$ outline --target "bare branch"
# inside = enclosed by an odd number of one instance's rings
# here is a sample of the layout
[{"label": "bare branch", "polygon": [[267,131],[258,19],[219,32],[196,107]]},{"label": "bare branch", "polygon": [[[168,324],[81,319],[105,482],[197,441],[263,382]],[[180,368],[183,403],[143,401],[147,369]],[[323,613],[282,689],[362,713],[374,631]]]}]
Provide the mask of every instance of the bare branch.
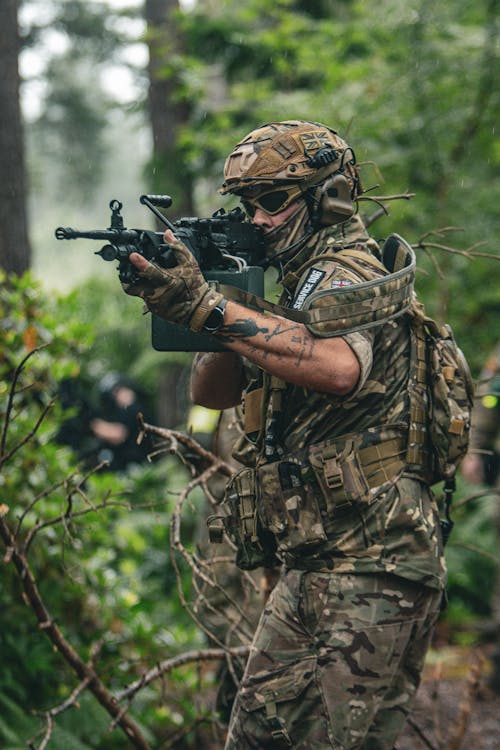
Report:
[{"label": "bare branch", "polygon": [[487,499],[491,498],[495,496],[500,496],[500,489],[498,489],[491,487],[478,492],[468,496],[460,501],[453,504],[454,510],[464,506],[472,501],[480,499]]},{"label": "bare branch", "polygon": [[385,206],[381,206],[380,208],[369,217],[363,217],[363,224],[367,229],[380,218],[385,215],[388,215],[388,210]]},{"label": "bare branch", "polygon": [[476,252],[476,248],[489,244],[486,242],[477,242],[465,249],[460,249],[456,247],[428,241],[427,237],[436,236],[444,237],[447,233],[457,231],[463,231],[463,228],[455,226],[446,226],[440,228],[428,231],[423,234],[416,243],[412,245],[413,248],[423,250],[432,258],[432,254],[429,250],[440,250],[448,253],[462,256],[470,259],[479,257],[489,259],[500,260],[500,256],[492,253],[488,253]]},{"label": "bare branch", "polygon": [[487,551],[475,545],[459,541],[452,540],[447,543],[451,546],[460,547],[468,550],[478,554],[490,560],[496,564],[496,565],[500,566],[500,558],[499,558]]},{"label": "bare branch", "polygon": [[[33,428],[26,434],[22,440],[7,453],[0,456],[0,468],[22,447],[34,437],[48,412],[53,406],[56,401],[52,400],[43,408]],[[8,421],[6,417],[4,428],[6,427]]]},{"label": "bare branch", "polygon": [[450,226],[452,225],[430,230],[421,235],[419,242],[423,242],[427,237],[435,235],[444,236],[448,232],[454,231],[463,232],[465,228],[458,226]]},{"label": "bare branch", "polygon": [[430,741],[427,737],[423,731],[415,721],[410,717],[408,717],[407,720],[408,725],[411,727],[429,750],[439,750],[439,748]]},{"label": "bare branch", "polygon": [[53,484],[34,497],[19,516],[17,525],[14,533],[14,537],[17,537],[24,521],[29,512],[32,511],[37,503],[50,495],[73,479],[73,477],[77,475],[77,470],[60,481]]},{"label": "bare branch", "polygon": [[357,201],[372,201],[378,203],[385,201],[399,200],[404,199],[409,200],[413,198],[417,194],[413,193],[405,192],[405,193],[389,195],[381,196],[373,196],[364,194],[356,198]]},{"label": "bare branch", "polygon": [[4,423],[0,440],[0,467],[3,462],[3,458],[5,453],[5,449],[7,436],[13,404],[13,402],[16,392],[16,385],[22,371],[28,360],[36,353],[47,346],[47,343],[39,347],[35,348],[28,352],[21,362],[16,368],[9,392]]},{"label": "bare branch", "polygon": [[[17,547],[14,539],[4,520],[0,517],[0,536],[3,540],[6,547],[12,549],[11,560],[17,571],[24,590],[23,595],[26,601],[32,609],[38,621],[39,628],[43,631],[64,659],[81,681],[87,681],[89,689],[100,703],[113,718],[117,716],[121,710],[116,700],[97,675],[92,665],[86,664],[63,634],[49,612],[39,592],[30,566],[26,557]],[[134,748],[138,750],[152,750],[136,724],[129,716],[124,715],[120,717],[119,726],[126,735]],[[52,722],[50,718],[42,746],[45,747],[50,738]]]},{"label": "bare branch", "polygon": [[[46,726],[44,736],[37,750],[45,750],[51,738],[53,729],[53,722],[52,718],[50,714],[45,715],[46,722]],[[30,749],[35,747],[34,746],[35,737],[33,740],[29,741],[29,745]],[[45,730],[41,730],[38,734],[39,734]]]},{"label": "bare branch", "polygon": [[[199,576],[209,585],[216,587],[228,600],[230,598],[223,587],[208,578],[200,567],[196,565],[194,560],[187,552],[180,540],[180,517],[183,504],[192,488],[198,484],[198,480],[193,480],[184,491],[180,494],[178,504],[172,515],[170,539],[171,558],[176,576],[178,594],[182,605],[199,628],[214,642],[223,649],[224,645],[214,633],[201,621],[187,601],[183,589],[181,572],[179,568],[175,552],[179,552],[192,570],[194,574]],[[238,610],[242,616],[245,616],[238,604],[237,606]]]},{"label": "bare branch", "polygon": [[182,739],[202,724],[208,721],[207,717],[202,716],[194,720],[187,726],[182,727],[173,734],[161,741],[158,750],[168,750],[171,748],[175,748],[179,747],[179,743],[182,743]]},{"label": "bare branch", "polygon": [[[186,549],[181,540],[181,516],[183,507],[189,496],[197,487],[201,488],[207,498],[213,502],[208,486],[209,481],[217,474],[232,476],[234,470],[230,465],[213,453],[205,449],[189,435],[173,430],[161,428],[144,423],[140,415],[139,422],[141,433],[148,433],[156,435],[166,440],[171,452],[176,452],[191,468],[193,478],[179,494],[171,519],[170,547],[172,563],[176,577],[179,598],[183,607],[195,623],[212,641],[222,648],[226,647],[198,616],[192,605],[187,601],[183,588],[182,578],[177,559],[178,553],[192,571],[192,580],[195,591],[202,596],[199,586],[199,580],[219,593],[231,607],[225,607],[224,612],[215,608],[205,599],[207,609],[227,619],[229,624],[228,634],[232,633],[246,644],[251,640],[251,633],[242,631],[242,624],[249,621],[248,615],[218,582],[210,572],[210,566]],[[188,452],[181,453],[178,446],[185,448]]]},{"label": "bare branch", "polygon": [[249,646],[239,646],[241,647],[223,648],[214,648],[189,651],[161,662],[153,668],[145,673],[137,680],[129,685],[123,690],[115,694],[116,701],[120,701],[131,698],[143,687],[150,684],[161,676],[167,674],[180,667],[193,662],[201,662],[225,659],[228,654],[234,657],[246,657],[249,652]]},{"label": "bare branch", "polygon": [[97,505],[79,510],[63,513],[53,518],[42,522],[38,521],[31,529],[27,536],[22,549],[24,554],[27,554],[35,536],[42,530],[55,525],[63,524],[67,530],[66,522],[71,517],[71,519],[81,517],[100,510],[104,508],[117,507],[124,507],[130,510],[130,504],[123,502],[110,502],[108,498],[113,496],[109,492],[105,497],[102,502]]},{"label": "bare branch", "polygon": [[216,470],[229,477],[233,474],[233,469],[229,464],[221,459],[212,452],[205,449],[193,438],[182,432],[165,428],[161,428],[144,422],[141,415],[139,415],[139,427],[141,432],[148,433],[159,436],[168,441],[172,445],[176,447],[173,452],[178,453],[178,445],[182,445],[192,451],[200,459],[210,465],[217,465]]},{"label": "bare branch", "polygon": [[440,244],[438,243],[427,242],[423,243],[419,243],[417,247],[429,249],[430,248],[445,251],[451,254],[460,255],[469,259],[479,257],[496,260],[500,260],[500,256],[490,253],[483,253],[475,252],[475,248],[487,244],[486,242],[479,242],[470,246],[464,250]]}]

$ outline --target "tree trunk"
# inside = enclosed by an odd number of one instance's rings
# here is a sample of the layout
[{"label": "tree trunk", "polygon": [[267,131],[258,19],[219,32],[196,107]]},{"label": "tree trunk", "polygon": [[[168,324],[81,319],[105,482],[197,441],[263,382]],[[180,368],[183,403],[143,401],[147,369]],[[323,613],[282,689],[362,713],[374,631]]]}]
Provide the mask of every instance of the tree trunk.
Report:
[{"label": "tree trunk", "polygon": [[19,96],[20,84],[18,61],[20,42],[17,18],[18,0],[1,0],[0,5],[0,172],[0,267],[9,273],[20,275],[30,267],[31,251],[28,235],[26,203],[26,188],[22,125]]},{"label": "tree trunk", "polygon": [[[174,60],[182,45],[174,14],[179,11],[179,0],[145,0],[144,11],[147,24],[147,38],[149,50],[149,106],[153,140],[153,154],[150,166],[151,189],[158,194],[170,194],[173,199],[173,209],[168,213],[171,219],[194,215],[193,198],[193,178],[178,147],[178,132],[189,116],[189,107],[187,103],[176,100],[178,81]],[[184,426],[187,418],[188,400],[183,388],[179,388],[179,380],[184,368],[174,363],[165,367],[160,377],[158,387],[158,413],[161,426]],[[158,225],[160,232],[165,228]]]},{"label": "tree trunk", "polygon": [[180,50],[181,41],[174,14],[179,11],[179,0],[145,0],[144,10],[148,28],[147,37],[149,52],[149,106],[153,137],[152,186],[156,192],[172,194],[173,200],[173,210],[171,214],[173,218],[193,215],[193,179],[178,147],[178,133],[183,124],[187,121],[189,114],[189,107],[187,103],[175,99],[178,88],[178,76],[175,70],[175,56]]}]

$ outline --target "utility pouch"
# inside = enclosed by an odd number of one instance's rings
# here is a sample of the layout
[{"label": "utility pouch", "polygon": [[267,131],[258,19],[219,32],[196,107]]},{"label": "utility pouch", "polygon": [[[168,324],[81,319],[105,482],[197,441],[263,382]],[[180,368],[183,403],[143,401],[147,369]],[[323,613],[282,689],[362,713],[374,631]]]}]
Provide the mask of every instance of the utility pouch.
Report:
[{"label": "utility pouch", "polygon": [[313,546],[325,541],[327,537],[323,525],[320,507],[312,485],[305,480],[305,472],[300,463],[292,460],[286,460],[265,464],[257,469],[258,489],[259,495],[258,512],[263,527],[274,534],[279,551],[286,551]]},{"label": "utility pouch", "polygon": [[341,448],[331,441],[327,441],[311,446],[309,460],[317,482],[324,498],[329,519],[333,517],[335,511],[352,505],[369,503],[371,498],[370,486],[366,478],[362,462],[354,440],[348,439]]},{"label": "utility pouch", "polygon": [[236,565],[245,570],[252,570],[261,566],[272,567],[278,563],[274,555],[275,545],[273,537],[264,531],[261,527],[256,508],[256,483],[255,470],[246,467],[236,474],[227,485],[221,507],[222,514],[208,516],[207,521],[210,541],[217,543],[223,541],[224,530],[237,548]]},{"label": "utility pouch", "polygon": [[262,412],[263,388],[257,388],[246,393],[244,399],[244,421],[245,433],[249,435],[257,432],[261,429],[262,423]]}]

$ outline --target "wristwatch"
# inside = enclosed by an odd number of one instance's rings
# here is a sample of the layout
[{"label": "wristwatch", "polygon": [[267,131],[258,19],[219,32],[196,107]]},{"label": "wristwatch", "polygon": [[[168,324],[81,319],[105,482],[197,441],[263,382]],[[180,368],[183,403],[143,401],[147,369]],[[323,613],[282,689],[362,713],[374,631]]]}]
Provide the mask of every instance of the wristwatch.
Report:
[{"label": "wristwatch", "polygon": [[203,331],[211,334],[215,333],[221,329],[224,323],[224,319],[227,300],[223,299],[212,309],[203,326]]}]

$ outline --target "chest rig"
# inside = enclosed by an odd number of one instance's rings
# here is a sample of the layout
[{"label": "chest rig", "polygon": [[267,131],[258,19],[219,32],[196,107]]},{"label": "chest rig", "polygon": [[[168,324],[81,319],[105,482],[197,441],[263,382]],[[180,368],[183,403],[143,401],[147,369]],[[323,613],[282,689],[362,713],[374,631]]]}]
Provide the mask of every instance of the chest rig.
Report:
[{"label": "chest rig", "polygon": [[[305,325],[315,337],[334,337],[378,327],[406,314],[410,322],[411,351],[408,382],[409,411],[403,423],[391,424],[306,445],[303,451],[293,454],[281,444],[281,428],[287,382],[262,371],[262,386],[245,393],[245,430],[252,460],[228,487],[226,517],[217,517],[238,547],[237,564],[246,569],[268,564],[276,552],[281,560],[297,566],[297,557],[318,549],[334,530],[335,519],[339,512],[359,512],[404,473],[427,482],[445,479],[449,490],[459,460],[467,446],[470,423],[470,395],[464,374],[457,365],[456,348],[450,328],[441,329],[425,315],[414,294],[415,258],[412,248],[398,235],[392,234],[383,244],[380,260],[355,246],[311,258],[296,271],[283,279],[285,288],[295,288],[309,267],[321,260],[332,260],[351,270],[365,281],[337,288],[313,290],[305,299],[301,309],[277,304],[238,290],[220,289],[227,297],[263,312],[270,312]],[[443,531],[450,533],[449,516],[444,522]],[[446,356],[436,355],[438,341]],[[454,387],[457,398],[449,399]],[[447,495],[447,515],[451,497]]]},{"label": "chest rig", "polygon": [[[220,289],[225,294],[229,293],[230,298],[260,311],[273,313],[302,324],[316,337],[329,338],[378,327],[408,312],[414,304],[415,255],[412,248],[398,235],[391,235],[383,245],[381,261],[355,244],[350,248],[329,252],[310,258],[295,271],[288,273],[282,281],[286,289],[296,289],[298,283],[310,267],[321,261],[333,261],[352,271],[365,281],[338,288],[313,291],[307,296],[300,310],[283,304],[291,296],[286,291],[277,305],[243,291]],[[259,462],[278,460],[284,454],[279,442],[280,416],[283,410],[283,397],[288,383],[263,371],[261,387],[245,393],[245,431],[255,447]]]}]

